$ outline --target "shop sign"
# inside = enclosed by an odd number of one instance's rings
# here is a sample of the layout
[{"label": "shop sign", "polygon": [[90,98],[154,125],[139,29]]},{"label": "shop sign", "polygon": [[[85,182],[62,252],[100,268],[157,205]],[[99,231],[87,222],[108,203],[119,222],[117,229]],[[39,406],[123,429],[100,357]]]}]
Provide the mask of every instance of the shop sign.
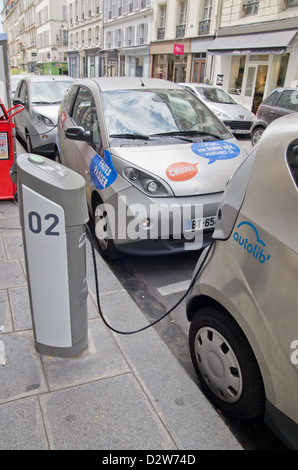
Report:
[{"label": "shop sign", "polygon": [[173,53],[175,55],[184,55],[184,45],[178,44],[174,44]]}]

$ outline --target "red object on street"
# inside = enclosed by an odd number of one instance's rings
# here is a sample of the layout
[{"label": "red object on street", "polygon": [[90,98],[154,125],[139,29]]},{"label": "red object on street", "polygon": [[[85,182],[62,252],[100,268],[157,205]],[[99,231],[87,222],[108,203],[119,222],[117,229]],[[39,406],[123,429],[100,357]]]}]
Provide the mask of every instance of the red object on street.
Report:
[{"label": "red object on street", "polygon": [[16,192],[16,187],[12,181],[10,175],[10,169],[14,162],[14,151],[13,130],[15,126],[12,120],[13,116],[22,111],[24,107],[18,104],[7,111],[0,97],[0,200],[7,199],[13,199]]}]

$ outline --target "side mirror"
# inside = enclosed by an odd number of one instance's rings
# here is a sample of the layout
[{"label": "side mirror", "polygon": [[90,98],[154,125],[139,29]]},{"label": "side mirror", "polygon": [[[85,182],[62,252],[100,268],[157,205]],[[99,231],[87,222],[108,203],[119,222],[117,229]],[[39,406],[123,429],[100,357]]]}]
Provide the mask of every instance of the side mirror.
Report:
[{"label": "side mirror", "polygon": [[65,131],[65,137],[71,140],[82,141],[90,142],[91,134],[89,131],[85,131],[84,128],[80,127],[71,127],[66,130]]},{"label": "side mirror", "polygon": [[14,107],[16,105],[20,105],[24,106],[25,105],[23,101],[19,99],[13,99],[13,103]]}]

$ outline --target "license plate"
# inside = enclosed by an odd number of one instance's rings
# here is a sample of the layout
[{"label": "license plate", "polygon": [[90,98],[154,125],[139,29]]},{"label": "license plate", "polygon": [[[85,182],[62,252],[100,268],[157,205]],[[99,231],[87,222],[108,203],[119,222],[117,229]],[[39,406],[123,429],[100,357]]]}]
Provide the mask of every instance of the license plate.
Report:
[{"label": "license plate", "polygon": [[250,132],[249,130],[237,129],[236,129],[232,131],[233,133],[238,134],[246,134]]},{"label": "license plate", "polygon": [[190,219],[186,221],[186,232],[193,232],[199,230],[205,229],[214,228],[216,220],[216,219],[215,215],[211,217],[191,219]]}]

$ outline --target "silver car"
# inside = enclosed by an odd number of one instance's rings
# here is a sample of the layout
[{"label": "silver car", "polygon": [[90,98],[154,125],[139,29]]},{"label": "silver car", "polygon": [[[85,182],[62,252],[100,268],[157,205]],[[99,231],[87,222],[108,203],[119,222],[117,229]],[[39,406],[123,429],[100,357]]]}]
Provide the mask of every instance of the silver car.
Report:
[{"label": "silver car", "polygon": [[15,117],[16,132],[22,140],[26,142],[28,152],[32,152],[45,155],[50,157],[54,155],[54,147],[57,131],[57,118],[59,107],[69,85],[74,81],[71,77],[63,76],[46,76],[28,75],[19,81],[13,100],[13,104],[19,104],[23,105],[25,109]]},{"label": "silver car", "polygon": [[265,421],[287,446],[298,449],[298,304],[297,297],[298,261],[298,140],[297,135],[298,115],[289,115],[274,122],[266,129],[260,141],[237,171],[227,187],[219,206],[217,221],[209,251],[204,250],[195,269],[194,284],[187,298],[187,315],[190,322],[189,343],[193,363],[199,379],[206,394],[216,406],[225,413],[241,419],[248,419],[265,413]]},{"label": "silver car", "polygon": [[121,252],[135,254],[163,254],[195,249],[209,243],[215,223],[215,217],[220,198],[229,179],[246,156],[226,127],[210,111],[205,105],[173,82],[155,79],[113,77],[77,80],[69,89],[59,111],[56,160],[80,173],[86,179],[86,190],[89,210],[95,221],[95,231],[102,255],[109,259]]},{"label": "silver car", "polygon": [[237,135],[250,134],[255,117],[255,115],[242,105],[237,102],[233,96],[228,93],[219,86],[191,83],[180,83],[180,85],[193,93],[206,103],[210,108],[224,123],[231,131],[233,134]]}]

